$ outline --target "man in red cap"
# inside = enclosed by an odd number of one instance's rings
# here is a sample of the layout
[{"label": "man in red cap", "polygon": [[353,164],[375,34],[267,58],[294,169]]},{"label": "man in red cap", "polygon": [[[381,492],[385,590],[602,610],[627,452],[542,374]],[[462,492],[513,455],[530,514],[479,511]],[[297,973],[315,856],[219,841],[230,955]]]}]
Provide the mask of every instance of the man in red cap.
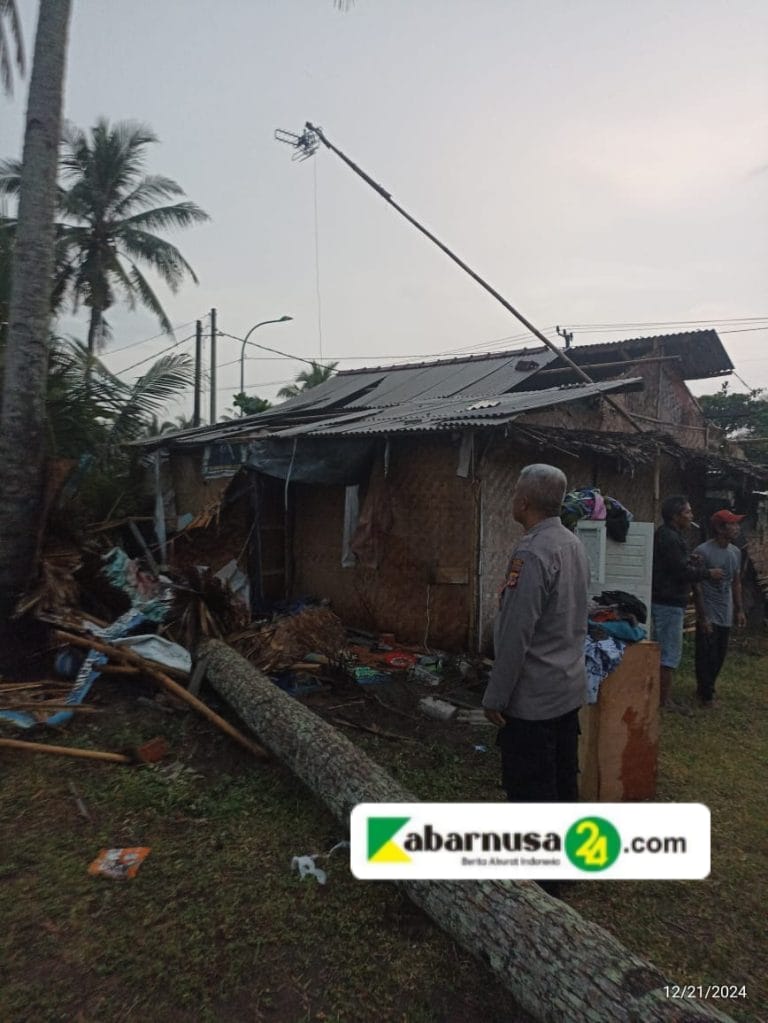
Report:
[{"label": "man in red cap", "polygon": [[695,645],[695,668],[697,683],[697,696],[700,706],[711,708],[715,697],[715,683],[726,657],[731,627],[735,619],[738,628],[742,628],[746,624],[742,601],[741,572],[741,551],[731,542],[738,536],[739,524],[745,517],[724,509],[715,513],[710,520],[712,538],[697,547],[694,552],[706,568],[722,568],[723,576],[720,580],[705,579],[693,587],[697,613],[697,621]]}]

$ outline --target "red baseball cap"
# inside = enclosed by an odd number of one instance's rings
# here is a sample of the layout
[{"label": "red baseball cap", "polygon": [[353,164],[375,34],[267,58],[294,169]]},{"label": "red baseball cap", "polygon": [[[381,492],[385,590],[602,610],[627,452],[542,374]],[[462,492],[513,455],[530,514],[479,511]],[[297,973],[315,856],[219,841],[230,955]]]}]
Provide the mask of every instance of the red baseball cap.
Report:
[{"label": "red baseball cap", "polygon": [[743,515],[737,515],[727,509],[722,509],[711,516],[710,522],[712,527],[715,528],[718,526],[733,523],[739,523],[747,516]]}]

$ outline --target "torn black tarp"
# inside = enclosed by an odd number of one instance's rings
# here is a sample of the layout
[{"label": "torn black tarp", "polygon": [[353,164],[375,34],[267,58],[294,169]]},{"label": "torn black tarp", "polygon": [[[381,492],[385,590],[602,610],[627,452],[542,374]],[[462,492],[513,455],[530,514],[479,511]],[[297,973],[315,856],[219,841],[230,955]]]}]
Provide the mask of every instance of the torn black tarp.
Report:
[{"label": "torn black tarp", "polygon": [[376,444],[375,440],[346,438],[342,440],[333,438],[298,437],[294,438],[266,438],[249,442],[245,465],[266,475],[299,483],[315,483],[329,485],[352,485],[367,481]]}]

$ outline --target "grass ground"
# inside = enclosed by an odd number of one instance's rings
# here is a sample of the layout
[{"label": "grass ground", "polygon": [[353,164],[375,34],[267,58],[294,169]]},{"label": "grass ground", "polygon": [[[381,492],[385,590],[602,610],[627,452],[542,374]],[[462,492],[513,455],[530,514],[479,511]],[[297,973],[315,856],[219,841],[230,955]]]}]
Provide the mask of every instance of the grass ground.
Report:
[{"label": "grass ground", "polygon": [[[164,734],[173,749],[168,765],[134,769],[2,751],[0,764],[0,1019],[5,1023],[100,1023],[210,1021],[465,1023],[522,1023],[526,1018],[488,971],[449,940],[390,885],[356,883],[342,856],[331,858],[325,888],[290,872],[292,856],[327,850],[345,835],[324,807],[279,764],[257,765],[207,724],[193,716],[161,714],[119,697],[118,683],[105,683],[101,698],[104,714],[87,720],[82,715],[69,738],[43,740],[118,749]],[[722,702],[717,710],[663,718],[659,799],[707,802],[713,818],[713,871],[705,882],[592,883],[576,886],[567,901],[682,984],[746,984],[749,1000],[720,1006],[740,1021],[768,1020],[768,996],[764,981],[766,862],[768,643],[747,638],[732,652],[721,680]],[[499,799],[497,753],[474,750],[489,734],[458,725],[415,721],[386,711],[371,696],[341,712],[398,733],[418,735],[419,742],[396,742],[349,729],[348,734],[411,790],[430,800]],[[148,845],[153,850],[134,881],[118,882],[89,876],[86,868],[101,847]],[[687,662],[678,676],[678,692],[685,697],[693,688]],[[71,783],[90,811],[90,822],[77,813]],[[334,693],[334,701],[361,699],[360,689]]]}]

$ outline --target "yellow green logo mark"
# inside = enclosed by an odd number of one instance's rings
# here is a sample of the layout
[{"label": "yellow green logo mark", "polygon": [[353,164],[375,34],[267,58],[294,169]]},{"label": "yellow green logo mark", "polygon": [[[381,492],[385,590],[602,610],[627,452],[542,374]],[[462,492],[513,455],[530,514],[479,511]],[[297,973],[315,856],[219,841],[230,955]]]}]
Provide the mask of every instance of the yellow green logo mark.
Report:
[{"label": "yellow green logo mark", "polygon": [[409,821],[411,817],[369,817],[367,834],[368,840],[368,861],[375,863],[411,863],[411,858],[393,839],[395,834]]},{"label": "yellow green logo mark", "polygon": [[565,851],[571,863],[583,870],[592,872],[604,870],[615,862],[621,851],[621,839],[618,831],[608,820],[598,817],[587,817],[579,820],[570,827],[565,838]]}]

